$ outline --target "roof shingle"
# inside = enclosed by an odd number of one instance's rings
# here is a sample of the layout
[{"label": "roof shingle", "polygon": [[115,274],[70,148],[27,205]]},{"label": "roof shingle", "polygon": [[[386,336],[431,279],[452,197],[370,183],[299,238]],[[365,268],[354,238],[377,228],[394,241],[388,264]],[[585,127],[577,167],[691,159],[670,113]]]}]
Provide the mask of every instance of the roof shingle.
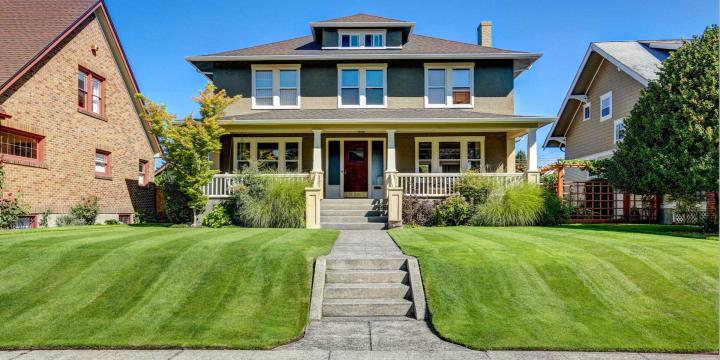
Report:
[{"label": "roof shingle", "polygon": [[14,75],[22,69],[69,27],[100,0],[0,0],[0,86],[4,84]]},{"label": "roof shingle", "polygon": [[321,120],[329,119],[336,120],[346,120],[363,119],[368,120],[391,119],[407,119],[415,121],[426,119],[519,119],[524,118],[530,120],[541,118],[536,116],[529,116],[506,114],[498,114],[478,112],[456,109],[421,109],[410,108],[406,109],[331,109],[285,110],[272,110],[263,112],[225,116],[222,120]]},{"label": "roof shingle", "polygon": [[406,23],[406,21],[388,18],[372,15],[361,13],[353,15],[327,20],[317,22],[318,24],[327,23],[355,22],[364,23],[372,22],[385,23],[393,22],[402,23]]}]

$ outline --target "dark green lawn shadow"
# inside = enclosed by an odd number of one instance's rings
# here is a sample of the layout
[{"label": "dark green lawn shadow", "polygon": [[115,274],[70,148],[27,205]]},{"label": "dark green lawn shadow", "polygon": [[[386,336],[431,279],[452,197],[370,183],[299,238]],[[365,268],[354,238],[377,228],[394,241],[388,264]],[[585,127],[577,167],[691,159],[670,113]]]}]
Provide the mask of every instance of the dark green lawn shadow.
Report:
[{"label": "dark green lawn shadow", "polygon": [[707,233],[703,232],[703,227],[694,225],[674,225],[652,224],[567,224],[559,226],[570,229],[621,232],[650,234],[671,236],[688,238],[714,240],[718,241],[718,234]]}]

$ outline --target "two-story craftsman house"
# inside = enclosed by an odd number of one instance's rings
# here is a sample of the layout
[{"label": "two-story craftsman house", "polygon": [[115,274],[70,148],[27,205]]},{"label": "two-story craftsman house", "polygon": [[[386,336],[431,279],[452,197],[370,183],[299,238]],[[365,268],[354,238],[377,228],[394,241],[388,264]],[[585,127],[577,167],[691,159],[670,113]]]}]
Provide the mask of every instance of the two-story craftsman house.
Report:
[{"label": "two-story craftsman house", "polygon": [[[443,196],[448,194],[460,172],[470,170],[510,179],[523,178],[528,175],[515,174],[515,139],[528,134],[529,176],[536,179],[537,163],[536,129],[551,122],[553,118],[518,115],[514,113],[514,79],[530,68],[541,54],[499,49],[491,46],[491,22],[482,22],[477,30],[478,44],[471,44],[415,34],[413,22],[360,14],[310,24],[310,35],[263,45],[187,58],[197,69],[230,95],[241,95],[241,99],[232,105],[220,123],[230,133],[222,138],[223,150],[214,156],[215,165],[224,173],[233,173],[249,167],[312,175],[319,190],[320,206],[327,207],[329,212],[317,210],[321,219],[308,220],[308,227],[316,220],[325,226],[342,228],[384,226],[384,217],[351,219],[329,211],[333,199],[386,199],[392,186],[407,195]],[[211,196],[223,196],[222,174],[207,188]]]}]

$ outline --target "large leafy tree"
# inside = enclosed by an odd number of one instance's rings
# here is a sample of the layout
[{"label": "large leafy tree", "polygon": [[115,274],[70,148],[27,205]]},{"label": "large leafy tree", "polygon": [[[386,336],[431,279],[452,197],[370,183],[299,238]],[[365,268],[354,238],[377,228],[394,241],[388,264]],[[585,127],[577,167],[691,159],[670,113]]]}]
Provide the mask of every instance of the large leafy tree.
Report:
[{"label": "large leafy tree", "polygon": [[718,186],[718,56],[718,26],[714,25],[707,28],[701,36],[696,36],[670,55],[663,63],[657,80],[651,82],[642,92],[629,117],[625,119],[625,136],[612,158],[601,162],[602,172],[614,186],[637,194],[669,194],[680,199],[691,199],[698,191],[716,191]]},{"label": "large leafy tree", "polygon": [[218,171],[212,170],[212,163],[208,158],[208,154],[219,151],[221,147],[220,137],[225,133],[224,129],[218,125],[218,121],[227,107],[234,102],[237,98],[228,97],[224,90],[218,91],[212,84],[208,84],[194,100],[200,105],[200,119],[194,119],[192,115],[186,116],[182,121],[178,121],[175,115],[169,114],[165,106],[157,104],[140,94],[137,96],[145,103],[146,109],[144,117],[151,125],[153,131],[159,138],[162,146],[167,167],[158,182],[163,191],[172,189],[181,193],[188,206],[195,214],[206,206],[208,199],[202,189]]}]

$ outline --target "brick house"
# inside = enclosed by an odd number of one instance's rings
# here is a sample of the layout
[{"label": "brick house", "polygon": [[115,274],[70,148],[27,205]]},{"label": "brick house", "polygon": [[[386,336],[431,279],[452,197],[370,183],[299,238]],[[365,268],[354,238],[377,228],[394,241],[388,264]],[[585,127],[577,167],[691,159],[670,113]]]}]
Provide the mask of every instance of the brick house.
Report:
[{"label": "brick house", "polygon": [[41,213],[49,213],[48,222],[52,227],[58,215],[65,214],[84,197],[94,195],[99,197],[100,213],[98,223],[111,218],[130,223],[135,212],[154,209],[153,160],[160,148],[147,123],[141,120],[142,105],[134,96],[138,88],[105,6],[101,0],[26,1],[0,0],[0,144],[0,161],[6,174],[6,191],[12,192],[30,206],[31,215],[20,220],[17,227],[36,227]]}]

